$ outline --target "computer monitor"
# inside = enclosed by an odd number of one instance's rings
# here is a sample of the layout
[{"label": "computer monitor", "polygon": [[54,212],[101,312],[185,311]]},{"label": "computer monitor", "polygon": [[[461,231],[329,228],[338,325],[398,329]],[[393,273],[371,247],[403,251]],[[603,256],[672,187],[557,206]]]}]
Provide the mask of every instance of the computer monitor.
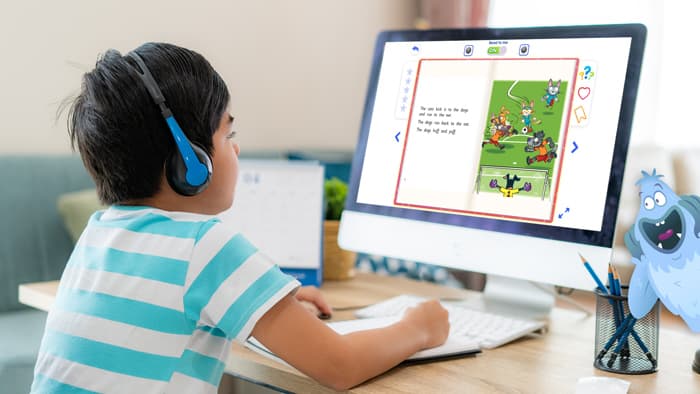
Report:
[{"label": "computer monitor", "polygon": [[353,161],[347,200],[340,224],[339,243],[345,249],[578,289],[592,290],[596,285],[580,261],[581,254],[604,281],[612,252],[612,244],[647,28],[639,24],[616,25],[393,31],[380,32],[376,43],[360,135]]}]

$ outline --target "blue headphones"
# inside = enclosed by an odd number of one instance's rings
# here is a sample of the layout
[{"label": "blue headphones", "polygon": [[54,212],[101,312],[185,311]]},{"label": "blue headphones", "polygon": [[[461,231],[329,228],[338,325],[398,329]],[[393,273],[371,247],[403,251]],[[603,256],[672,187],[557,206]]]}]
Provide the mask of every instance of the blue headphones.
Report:
[{"label": "blue headphones", "polygon": [[208,154],[199,146],[190,142],[175,119],[170,109],[166,106],[164,96],[142,58],[133,51],[128,54],[138,65],[136,69],[137,73],[145,85],[150,95],[159,107],[176,143],[177,151],[173,151],[168,158],[166,164],[166,177],[170,186],[179,194],[186,196],[193,196],[203,191],[208,185],[212,172],[212,161]]}]

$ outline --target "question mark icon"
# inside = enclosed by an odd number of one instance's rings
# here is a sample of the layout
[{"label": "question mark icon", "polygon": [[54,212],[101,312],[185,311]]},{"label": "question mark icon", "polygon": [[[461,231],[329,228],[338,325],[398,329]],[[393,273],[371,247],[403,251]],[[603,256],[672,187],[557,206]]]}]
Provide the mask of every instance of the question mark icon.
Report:
[{"label": "question mark icon", "polygon": [[584,79],[589,79],[589,74],[591,71],[591,66],[588,65],[584,67],[584,71],[585,71],[584,75]]}]

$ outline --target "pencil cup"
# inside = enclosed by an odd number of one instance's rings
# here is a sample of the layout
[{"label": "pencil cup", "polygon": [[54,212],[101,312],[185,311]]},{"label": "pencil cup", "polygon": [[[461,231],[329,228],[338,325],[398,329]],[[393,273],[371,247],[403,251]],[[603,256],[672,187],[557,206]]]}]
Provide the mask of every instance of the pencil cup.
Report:
[{"label": "pencil cup", "polygon": [[594,364],[596,368],[610,372],[626,374],[643,374],[652,373],[657,370],[659,326],[659,303],[657,302],[649,313],[641,319],[635,320],[629,311],[627,293],[627,287],[623,287],[621,296],[600,293],[600,289],[596,289],[596,326]]}]

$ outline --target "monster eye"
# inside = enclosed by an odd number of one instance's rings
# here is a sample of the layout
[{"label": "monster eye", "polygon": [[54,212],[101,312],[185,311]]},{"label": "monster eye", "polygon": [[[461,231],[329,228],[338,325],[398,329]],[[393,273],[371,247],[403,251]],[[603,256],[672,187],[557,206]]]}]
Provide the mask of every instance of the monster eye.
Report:
[{"label": "monster eye", "polygon": [[654,200],[650,197],[646,197],[644,200],[644,205],[645,209],[650,210],[654,208]]},{"label": "monster eye", "polygon": [[655,203],[659,206],[664,206],[666,203],[666,199],[665,195],[661,192],[656,192],[655,194],[654,192],[654,197]]}]

